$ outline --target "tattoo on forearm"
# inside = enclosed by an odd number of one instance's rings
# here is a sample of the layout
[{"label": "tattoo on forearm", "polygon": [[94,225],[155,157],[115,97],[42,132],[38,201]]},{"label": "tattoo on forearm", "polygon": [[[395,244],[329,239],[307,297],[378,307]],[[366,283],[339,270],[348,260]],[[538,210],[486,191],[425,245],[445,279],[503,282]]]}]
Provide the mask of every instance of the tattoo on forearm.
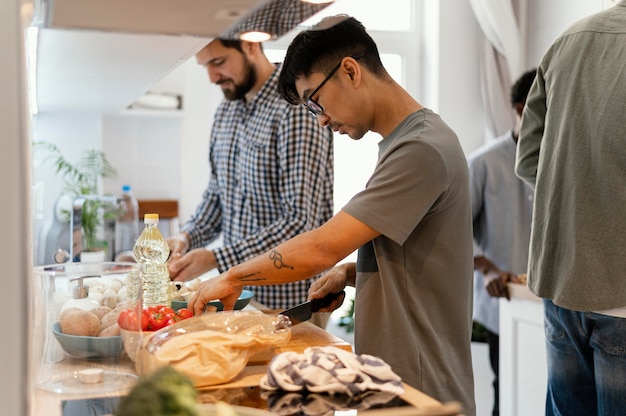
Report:
[{"label": "tattoo on forearm", "polygon": [[256,272],[246,275],[240,277],[239,280],[245,282],[262,281],[266,280],[266,278],[262,276],[256,276],[260,273],[259,272]]},{"label": "tattoo on forearm", "polygon": [[272,250],[270,253],[269,257],[273,262],[274,266],[276,269],[287,268],[292,270],[295,268],[292,266],[288,265],[283,262],[282,254],[276,251],[277,250]]}]

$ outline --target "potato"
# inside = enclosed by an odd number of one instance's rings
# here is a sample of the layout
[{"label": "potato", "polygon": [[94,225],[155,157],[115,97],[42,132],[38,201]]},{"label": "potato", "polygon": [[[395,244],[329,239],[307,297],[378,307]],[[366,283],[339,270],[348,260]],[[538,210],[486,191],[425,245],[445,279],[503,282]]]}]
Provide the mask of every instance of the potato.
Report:
[{"label": "potato", "polygon": [[123,310],[127,309],[132,308],[135,306],[132,300],[130,299],[126,299],[126,300],[119,302],[118,303],[115,308],[115,309],[120,311]]},{"label": "potato", "polygon": [[96,314],[100,320],[107,314],[112,310],[112,308],[108,306],[102,305],[91,310],[92,313]]},{"label": "potato", "polygon": [[82,310],[76,310],[74,311],[70,311],[65,314],[60,322],[60,328],[62,333],[71,335],[82,336],[96,336],[100,331],[100,321],[94,313]]},{"label": "potato", "polygon": [[117,304],[118,300],[117,298],[117,294],[113,289],[107,288],[103,294],[103,299],[101,303],[103,305],[104,305],[114,309]]},{"label": "potato", "polygon": [[100,322],[100,330],[103,330],[117,323],[118,317],[121,311],[117,309],[113,309],[102,318]]},{"label": "potato", "polygon": [[59,317],[59,321],[62,321],[65,315],[70,312],[75,311],[82,310],[84,310],[80,308],[75,306],[76,307],[70,307],[62,311]]},{"label": "potato", "polygon": [[103,329],[99,332],[98,337],[104,337],[119,336],[121,335],[121,331],[119,326],[116,322],[115,324]]},{"label": "potato", "polygon": [[102,305],[103,299],[104,297],[102,293],[96,292],[91,293],[90,291],[88,298],[96,301],[100,304]]},{"label": "potato", "polygon": [[90,287],[90,289],[92,289],[96,287],[100,287],[105,285],[103,283],[100,278],[101,277],[93,277],[91,278],[84,278],[83,280],[83,284]]},{"label": "potato", "polygon": [[107,289],[112,289],[116,294],[124,285],[122,281],[118,279],[112,279],[105,281],[104,286]]},{"label": "potato", "polygon": [[101,294],[105,291],[105,287],[102,285],[98,286],[92,287],[90,285],[89,290],[89,294],[91,295],[96,293],[100,293]]},{"label": "potato", "polygon": [[123,286],[117,293],[117,299],[118,303],[121,302],[122,302],[128,299],[128,295],[126,286]]}]

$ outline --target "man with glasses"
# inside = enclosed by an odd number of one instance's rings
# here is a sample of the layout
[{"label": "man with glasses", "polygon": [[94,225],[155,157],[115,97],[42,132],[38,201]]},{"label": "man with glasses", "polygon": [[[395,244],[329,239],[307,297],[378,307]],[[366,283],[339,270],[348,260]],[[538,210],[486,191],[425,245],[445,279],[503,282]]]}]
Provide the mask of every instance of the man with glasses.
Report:
[{"label": "man with glasses", "polygon": [[[216,39],[196,54],[196,61],[206,68],[210,81],[220,86],[225,98],[216,111],[209,148],[210,175],[208,187],[195,213],[183,227],[181,233],[167,240],[173,253],[168,267],[172,278],[179,281],[186,281],[216,268],[222,271],[268,250],[277,244],[303,232],[321,225],[333,215],[333,144],[331,131],[317,124],[303,107],[290,104],[280,97],[276,89],[280,66],[269,61],[259,43]],[[305,301],[312,278],[287,285],[254,287],[256,300],[271,308],[287,308]],[[204,247],[215,239],[222,233],[223,245],[209,250]],[[326,324],[320,315],[320,327]]]},{"label": "man with glasses", "polygon": [[[312,299],[340,291],[347,285],[355,286],[355,353],[379,356],[408,384],[441,401],[462,402],[464,415],[473,416],[475,411],[471,348],[473,257],[471,207],[468,170],[465,156],[455,133],[432,111],[423,107],[389,76],[382,64],[376,45],[360,22],[348,16],[335,16],[298,35],[289,47],[278,83],[279,92],[290,102],[304,104],[321,125],[359,141],[370,130],[381,134],[378,163],[364,190],[353,197],[346,206],[324,225],[276,246],[269,252],[232,268],[222,275],[203,283],[189,304],[198,314],[206,300],[218,298],[231,309],[244,284],[264,285],[296,281],[331,269],[312,285],[309,294]],[[358,249],[357,262],[334,265]],[[288,267],[279,267],[271,260],[278,255]],[[335,309],[340,301],[332,302],[330,309]]]}]

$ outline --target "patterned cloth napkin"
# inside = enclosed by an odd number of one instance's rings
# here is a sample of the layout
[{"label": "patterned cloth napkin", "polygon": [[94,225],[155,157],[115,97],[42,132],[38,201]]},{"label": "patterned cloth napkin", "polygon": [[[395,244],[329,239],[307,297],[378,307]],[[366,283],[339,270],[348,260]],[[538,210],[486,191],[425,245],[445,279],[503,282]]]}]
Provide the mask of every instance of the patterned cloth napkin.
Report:
[{"label": "patterned cloth napkin", "polygon": [[331,346],[325,347],[309,347],[301,354],[293,352],[284,352],[275,356],[270,363],[267,374],[262,378],[260,385],[264,390],[307,391],[315,393],[327,393],[344,394],[348,396],[355,396],[368,391],[380,391],[399,395],[404,392],[401,379],[391,370],[390,366],[379,358],[365,354],[359,355]]}]

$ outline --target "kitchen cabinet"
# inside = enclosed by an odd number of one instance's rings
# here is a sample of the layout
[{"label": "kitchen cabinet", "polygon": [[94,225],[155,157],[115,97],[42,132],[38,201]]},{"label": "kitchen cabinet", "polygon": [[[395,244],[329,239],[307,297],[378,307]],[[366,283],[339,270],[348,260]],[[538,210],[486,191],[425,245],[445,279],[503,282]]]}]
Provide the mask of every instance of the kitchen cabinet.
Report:
[{"label": "kitchen cabinet", "polygon": [[527,287],[517,284],[508,284],[511,300],[500,299],[500,415],[509,416],[543,415],[545,411],[545,401],[547,381],[547,370],[543,321],[543,305],[538,297],[531,293]]}]

